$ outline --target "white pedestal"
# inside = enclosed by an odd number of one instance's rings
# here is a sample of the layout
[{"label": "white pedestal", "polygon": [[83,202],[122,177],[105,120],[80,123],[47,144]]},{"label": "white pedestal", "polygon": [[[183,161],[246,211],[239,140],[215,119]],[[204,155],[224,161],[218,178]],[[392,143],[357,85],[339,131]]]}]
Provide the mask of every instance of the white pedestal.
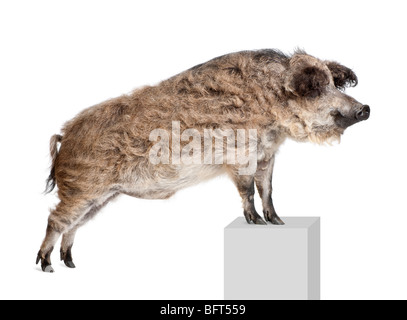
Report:
[{"label": "white pedestal", "polygon": [[224,236],[225,240],[225,262],[225,285],[224,290],[225,300],[320,300],[320,218],[300,217],[286,217],[281,219],[287,224],[283,226],[277,226],[269,224],[267,226],[248,224],[243,217],[237,219],[225,228]]}]

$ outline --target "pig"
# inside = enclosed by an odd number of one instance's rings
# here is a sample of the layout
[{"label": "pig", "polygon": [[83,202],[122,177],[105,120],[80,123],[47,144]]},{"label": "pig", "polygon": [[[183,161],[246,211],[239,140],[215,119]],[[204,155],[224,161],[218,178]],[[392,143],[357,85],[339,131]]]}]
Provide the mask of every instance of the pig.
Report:
[{"label": "pig", "polygon": [[[77,230],[96,215],[110,201],[122,194],[144,199],[167,199],[181,189],[221,174],[227,174],[235,184],[242,199],[244,215],[248,223],[263,225],[269,222],[276,225],[284,224],[277,214],[272,201],[272,178],[276,152],[287,138],[302,142],[309,141],[321,144],[339,140],[347,127],[369,118],[371,109],[345,93],[345,87],[357,86],[358,78],[352,70],[334,61],[321,60],[300,50],[288,55],[276,50],[267,49],[239,52],[225,55],[196,66],[154,86],[147,86],[88,108],[64,125],[61,135],[54,135],[49,143],[52,163],[46,191],[51,192],[57,185],[59,202],[49,215],[45,238],[36,259],[44,272],[54,272],[51,262],[51,254],[58,239],[62,236],[60,257],[67,267],[74,268],[72,248]],[[225,151],[220,151],[212,143],[218,137],[218,147],[234,147],[228,157],[240,153],[242,161],[224,161]],[[255,185],[262,200],[264,219],[257,213],[254,205]],[[236,136],[245,137],[236,142]],[[196,157],[189,157],[192,151]]]}]

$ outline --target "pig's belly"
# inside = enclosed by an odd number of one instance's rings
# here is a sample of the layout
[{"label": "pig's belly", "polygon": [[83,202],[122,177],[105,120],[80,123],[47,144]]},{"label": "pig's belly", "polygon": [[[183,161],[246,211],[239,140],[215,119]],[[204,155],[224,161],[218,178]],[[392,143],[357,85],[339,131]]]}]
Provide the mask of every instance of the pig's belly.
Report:
[{"label": "pig's belly", "polygon": [[185,165],[179,166],[169,165],[165,171],[157,171],[147,177],[135,177],[134,183],[128,184],[122,186],[122,193],[139,198],[148,199],[166,199],[170,197],[179,190],[199,183],[225,173],[224,167],[221,165]]}]

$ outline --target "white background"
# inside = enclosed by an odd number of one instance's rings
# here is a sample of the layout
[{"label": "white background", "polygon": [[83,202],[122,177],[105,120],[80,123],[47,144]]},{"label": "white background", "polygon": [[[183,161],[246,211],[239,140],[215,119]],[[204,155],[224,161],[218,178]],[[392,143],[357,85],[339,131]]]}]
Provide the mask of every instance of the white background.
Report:
[{"label": "white background", "polygon": [[[243,1],[167,1],[43,1],[2,1],[0,5],[0,90],[1,122],[0,299],[223,299],[223,228],[242,213],[240,197],[230,181],[221,177],[180,192],[168,201],[140,200],[123,196],[104,209],[98,217],[79,231],[73,252],[77,270],[68,270],[59,261],[59,247],[54,250],[53,261],[56,274],[45,274],[33,263],[45,232],[48,211],[57,201],[55,194],[42,196],[49,165],[48,143],[51,135],[58,133],[63,123],[85,108],[143,85],[156,83],[188,68],[222,54],[246,49],[277,48],[289,53],[299,47],[320,58],[336,60],[354,69],[359,78],[359,85],[347,91],[358,100],[372,107],[371,119],[347,130],[340,145],[328,147],[288,142],[283,145],[277,158],[274,182],[274,202],[280,216],[320,216],[322,220],[322,299],[407,299],[406,136],[406,40],[405,1]],[[255,272],[267,277],[267,270],[255,265],[245,276],[252,277]],[[271,252],[276,243],[253,244]],[[260,201],[256,198],[257,208],[261,211]]]}]

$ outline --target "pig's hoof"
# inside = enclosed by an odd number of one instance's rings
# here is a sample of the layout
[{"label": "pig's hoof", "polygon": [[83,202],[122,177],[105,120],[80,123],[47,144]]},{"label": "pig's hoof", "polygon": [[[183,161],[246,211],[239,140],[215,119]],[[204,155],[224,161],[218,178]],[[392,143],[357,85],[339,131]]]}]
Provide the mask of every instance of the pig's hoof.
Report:
[{"label": "pig's hoof", "polygon": [[64,261],[65,265],[69,268],[76,268],[75,263],[74,265],[73,261]]},{"label": "pig's hoof", "polygon": [[37,256],[36,263],[37,265],[41,260],[41,268],[43,272],[50,273],[54,273],[54,270],[51,265],[50,255],[51,255],[53,248],[51,248],[44,256],[41,251],[41,250],[39,251]]},{"label": "pig's hoof", "polygon": [[261,225],[267,225],[267,223],[256,213],[252,213],[244,212],[245,217],[248,224],[249,222],[249,225],[252,221],[254,224]]},{"label": "pig's hoof", "polygon": [[267,223],[260,217],[258,217],[258,219],[254,221],[253,220],[254,224],[261,225],[267,225]]},{"label": "pig's hoof", "polygon": [[285,224],[278,216],[274,216],[272,217],[270,222],[275,225],[285,225]]},{"label": "pig's hoof", "polygon": [[69,268],[76,268],[75,264],[73,262],[71,249],[72,247],[71,245],[65,252],[61,247],[60,254],[61,261],[64,261],[64,264]]},{"label": "pig's hoof", "polygon": [[270,213],[270,211],[265,211],[264,214],[265,219],[275,225],[285,225],[285,224],[278,216],[274,211],[274,213]]},{"label": "pig's hoof", "polygon": [[53,273],[55,272],[51,265],[49,265],[45,267],[46,268],[42,270],[46,273]]}]

